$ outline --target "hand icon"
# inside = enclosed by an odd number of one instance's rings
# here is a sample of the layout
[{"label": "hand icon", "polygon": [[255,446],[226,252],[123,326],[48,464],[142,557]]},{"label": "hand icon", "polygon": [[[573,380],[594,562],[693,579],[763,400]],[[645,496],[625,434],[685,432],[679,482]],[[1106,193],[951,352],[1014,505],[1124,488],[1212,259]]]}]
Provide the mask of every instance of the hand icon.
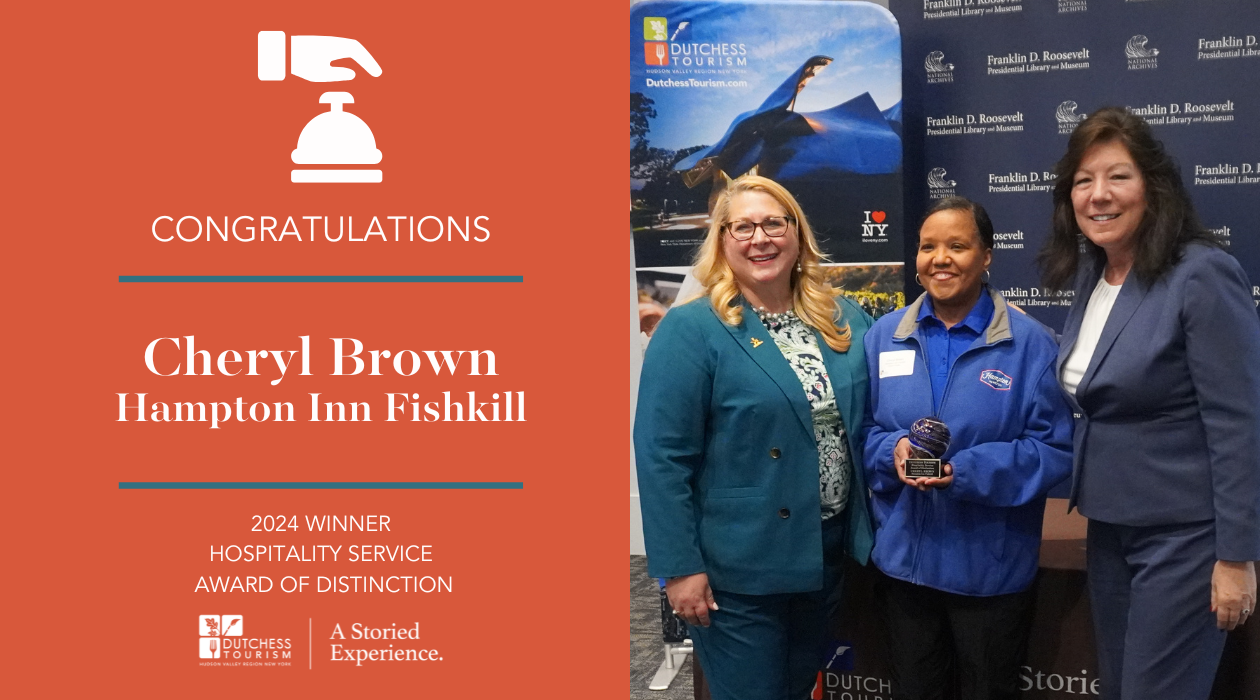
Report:
[{"label": "hand icon", "polygon": [[[330,66],[332,62],[350,57],[372,76],[379,77],[382,73],[381,67],[361,43],[353,39],[324,36],[292,36],[290,40],[289,66],[291,74],[311,82],[334,82],[350,80],[356,76],[356,72],[350,68]],[[278,31],[263,31],[258,34],[258,76],[260,80],[283,80],[285,76],[285,34]]]},{"label": "hand icon", "polygon": [[357,75],[353,69],[341,67],[332,67],[329,63],[344,58],[352,58],[373,77],[378,77],[383,73],[381,68],[363,45],[357,40],[336,37],[316,36],[292,36],[291,41],[291,74],[313,82],[329,82],[351,80]]}]

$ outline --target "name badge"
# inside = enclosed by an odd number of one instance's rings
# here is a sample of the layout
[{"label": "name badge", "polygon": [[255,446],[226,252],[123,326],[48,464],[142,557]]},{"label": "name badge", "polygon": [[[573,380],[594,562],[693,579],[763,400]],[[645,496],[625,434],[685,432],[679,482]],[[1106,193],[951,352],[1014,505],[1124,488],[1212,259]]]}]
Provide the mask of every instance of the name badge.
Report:
[{"label": "name badge", "polygon": [[881,352],[879,356],[879,378],[901,376],[908,376],[913,374],[915,362],[915,350],[903,350],[901,351],[893,351]]}]

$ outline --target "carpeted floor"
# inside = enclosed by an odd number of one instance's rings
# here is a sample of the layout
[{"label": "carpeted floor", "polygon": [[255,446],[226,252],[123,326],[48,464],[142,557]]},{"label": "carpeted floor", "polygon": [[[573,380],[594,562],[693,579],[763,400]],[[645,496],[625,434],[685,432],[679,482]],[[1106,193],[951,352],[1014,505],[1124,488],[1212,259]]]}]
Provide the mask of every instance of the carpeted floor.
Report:
[{"label": "carpeted floor", "polygon": [[630,626],[630,700],[693,700],[691,658],[685,661],[681,670],[668,689],[663,691],[650,691],[648,686],[664,658],[660,611],[659,585],[656,580],[648,577],[646,571],[646,557],[631,555],[630,560],[630,589],[631,593]]}]

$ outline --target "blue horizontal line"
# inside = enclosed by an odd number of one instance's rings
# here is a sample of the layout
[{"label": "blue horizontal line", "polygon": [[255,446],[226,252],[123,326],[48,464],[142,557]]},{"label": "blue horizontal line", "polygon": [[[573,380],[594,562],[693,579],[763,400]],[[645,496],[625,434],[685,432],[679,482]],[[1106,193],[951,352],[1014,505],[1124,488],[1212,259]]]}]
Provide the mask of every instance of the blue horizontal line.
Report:
[{"label": "blue horizontal line", "polygon": [[118,275],[119,283],[523,283],[523,275]]},{"label": "blue horizontal line", "polygon": [[118,486],[120,490],[287,490],[292,489],[313,490],[389,490],[412,489],[445,490],[523,490],[523,482],[119,482]]}]

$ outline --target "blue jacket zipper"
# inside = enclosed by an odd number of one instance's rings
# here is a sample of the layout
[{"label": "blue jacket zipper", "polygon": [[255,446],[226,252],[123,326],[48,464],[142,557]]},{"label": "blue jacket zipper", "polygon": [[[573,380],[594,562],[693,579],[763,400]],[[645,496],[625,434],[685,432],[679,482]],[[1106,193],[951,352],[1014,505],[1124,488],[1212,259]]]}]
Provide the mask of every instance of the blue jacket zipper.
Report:
[{"label": "blue jacket zipper", "polygon": [[[919,575],[919,568],[920,554],[922,550],[922,540],[926,522],[938,495],[935,489],[925,501],[925,506],[918,525],[918,533],[911,573],[911,581],[917,585],[923,585]],[[939,417],[943,415],[943,409],[949,397],[949,390],[957,362],[968,353],[993,346],[998,343],[987,343],[968,348],[958,355],[950,366],[945,386],[942,392],[941,404],[937,407],[933,399],[934,416]],[[932,383],[932,378],[926,344],[916,335],[908,336],[906,340],[913,339],[919,347],[930,391]]]}]

